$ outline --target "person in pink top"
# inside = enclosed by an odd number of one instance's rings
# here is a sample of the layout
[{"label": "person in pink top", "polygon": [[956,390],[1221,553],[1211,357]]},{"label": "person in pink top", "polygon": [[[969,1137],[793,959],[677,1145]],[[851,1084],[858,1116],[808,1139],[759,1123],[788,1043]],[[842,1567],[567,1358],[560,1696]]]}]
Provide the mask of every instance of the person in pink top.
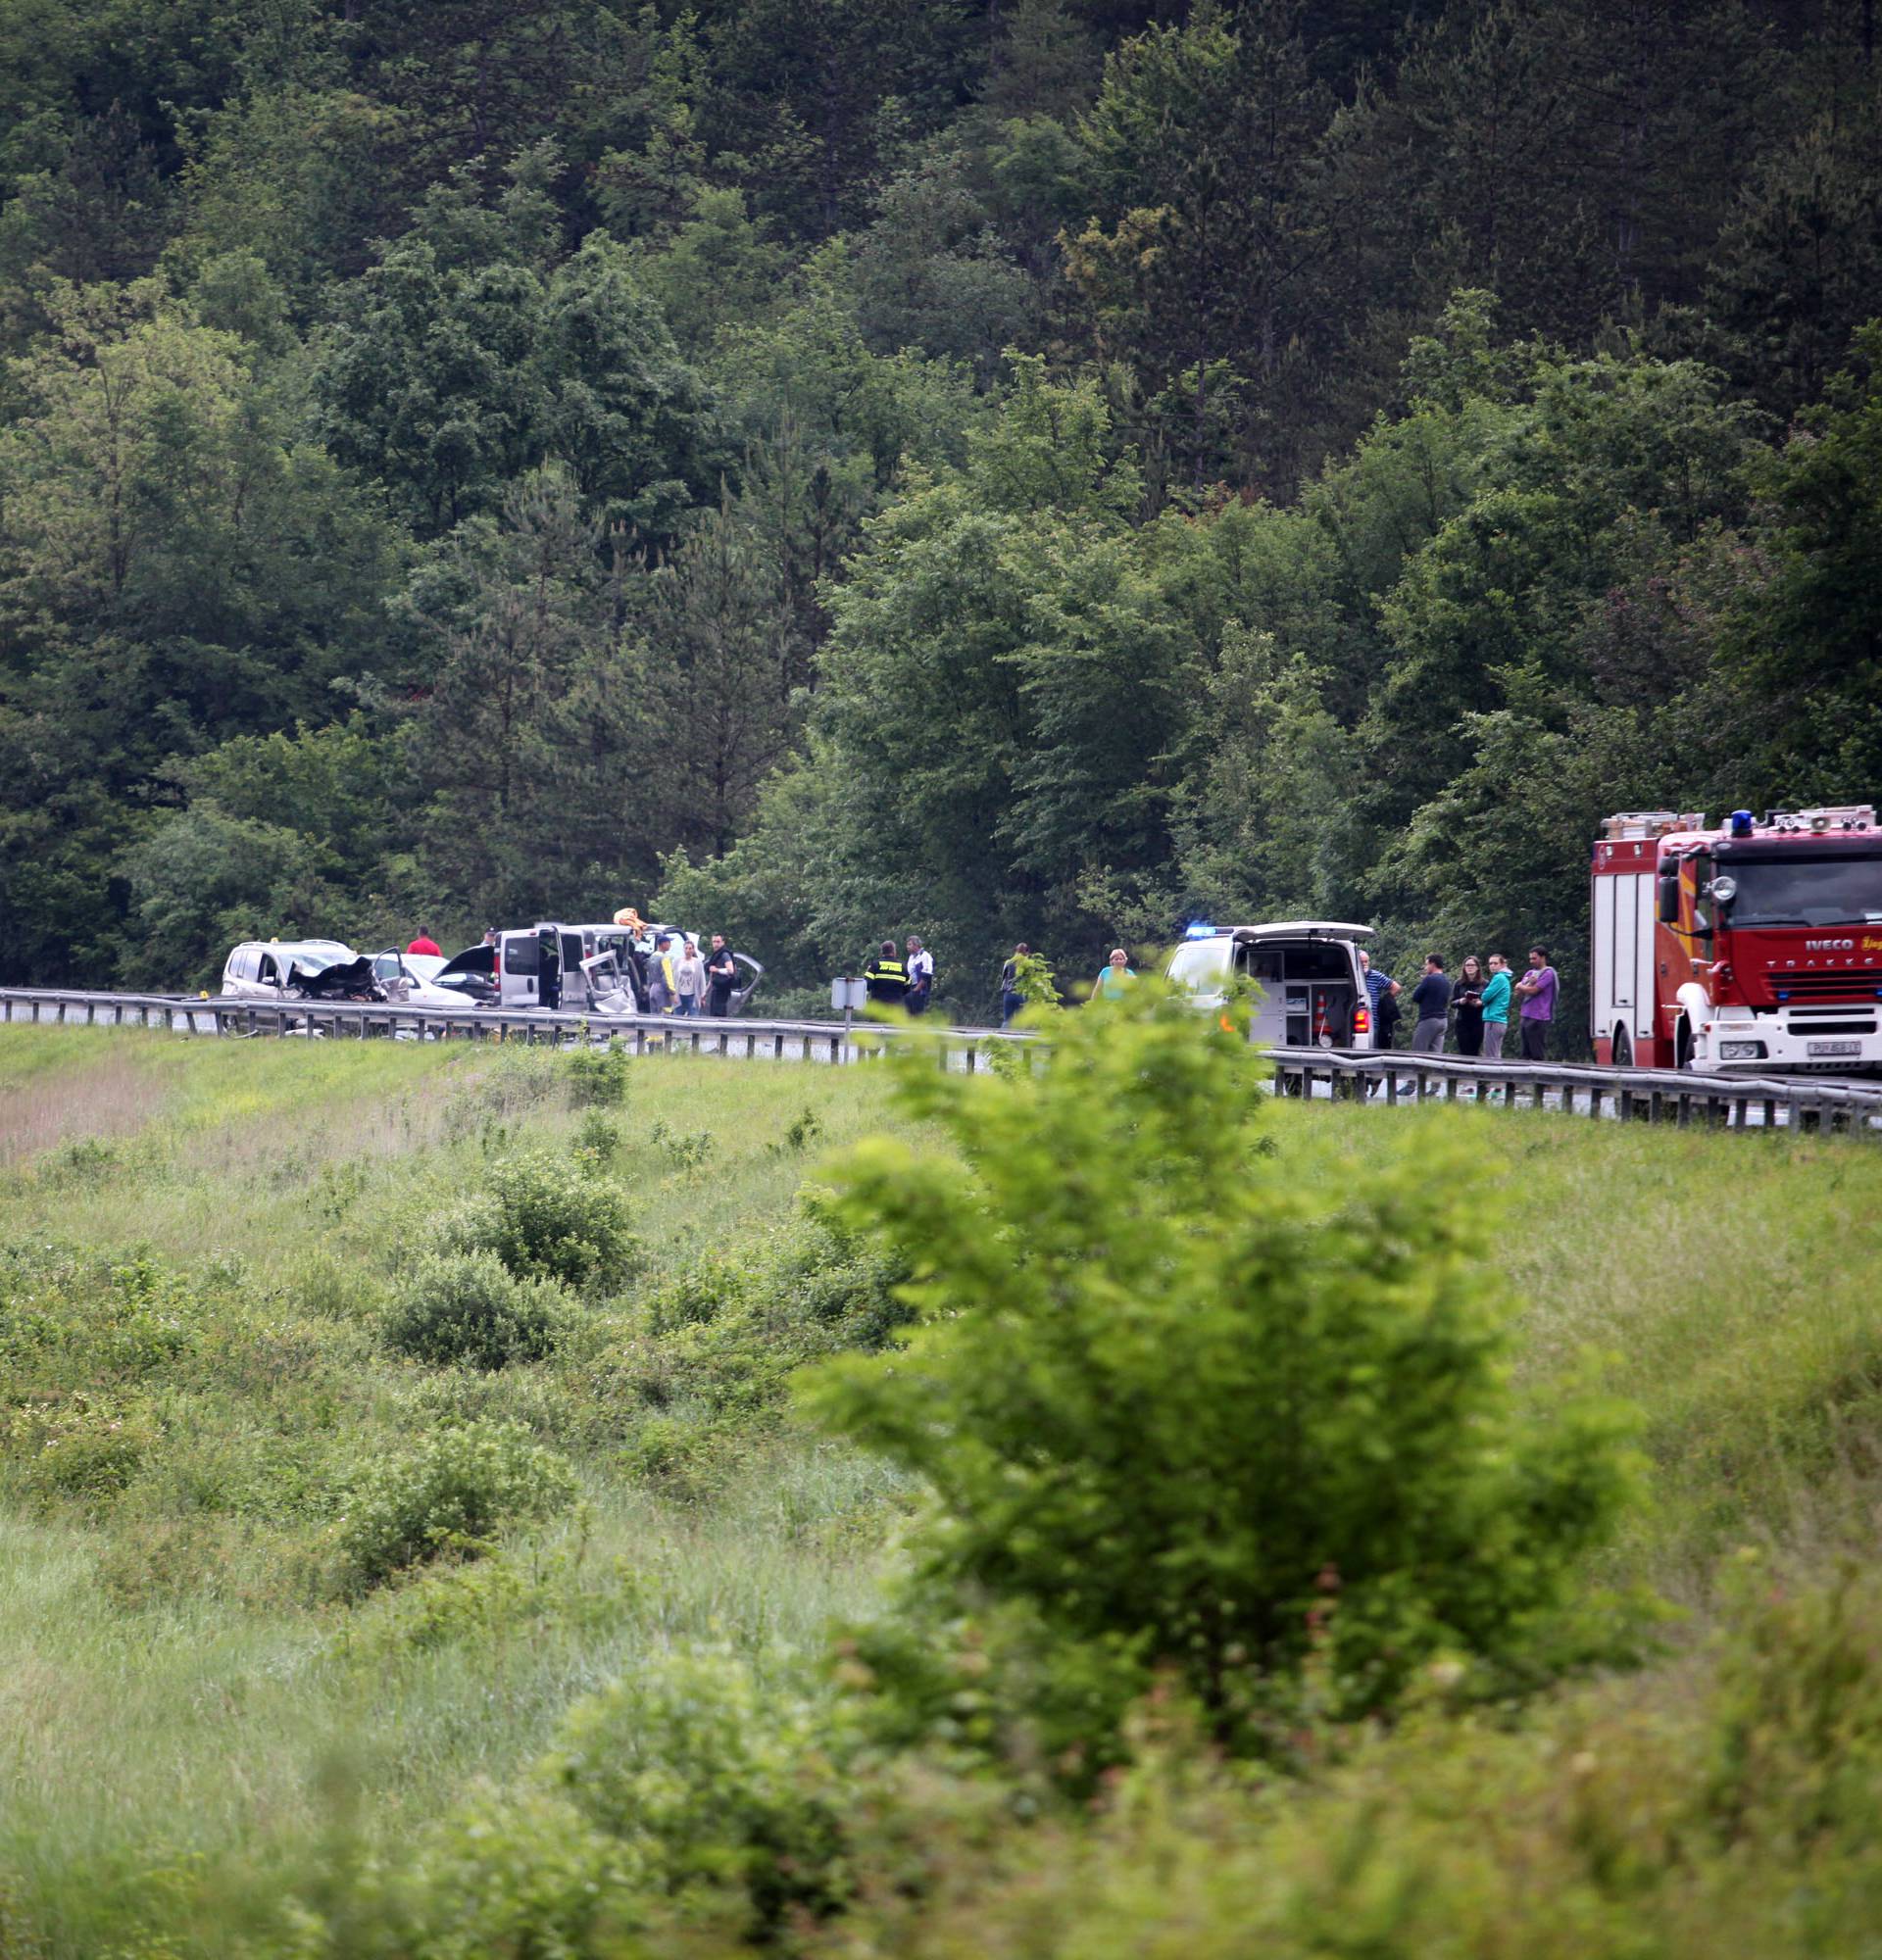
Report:
[{"label": "person in pink top", "polygon": [[429,937],[425,929],[421,928],[418,934],[409,944],[406,950],[408,954],[421,956],[441,956],[441,947]]}]

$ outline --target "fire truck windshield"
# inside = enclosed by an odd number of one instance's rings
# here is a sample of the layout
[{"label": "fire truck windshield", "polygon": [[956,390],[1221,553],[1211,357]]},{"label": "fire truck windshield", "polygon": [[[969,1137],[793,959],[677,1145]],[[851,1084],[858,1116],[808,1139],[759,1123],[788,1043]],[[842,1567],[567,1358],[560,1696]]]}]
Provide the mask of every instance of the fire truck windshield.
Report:
[{"label": "fire truck windshield", "polygon": [[1831,858],[1785,857],[1733,862],[1729,867],[1737,889],[1728,914],[1731,926],[1743,928],[1800,925],[1818,927],[1845,924],[1882,924],[1882,852],[1873,857],[1842,856]]}]

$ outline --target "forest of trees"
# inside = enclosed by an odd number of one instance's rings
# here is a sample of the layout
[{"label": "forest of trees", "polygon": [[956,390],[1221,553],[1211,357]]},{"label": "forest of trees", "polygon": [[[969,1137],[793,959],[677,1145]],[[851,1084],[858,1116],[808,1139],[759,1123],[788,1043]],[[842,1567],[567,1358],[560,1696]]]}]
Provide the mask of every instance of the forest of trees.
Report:
[{"label": "forest of trees", "polygon": [[846,969],[883,933],[920,931],[939,953],[943,998],[983,1013],[1000,952],[1024,937],[1072,973],[1110,945],[1169,939],[1193,915],[1373,918],[1389,956],[1548,939],[1567,974],[1581,959],[1588,840],[1608,809],[1867,798],[1882,788],[1882,92],[1872,0],[14,0],[0,38],[0,979],[203,985],[237,936],[321,931],[354,941],[640,908],[729,932],[789,986]]}]

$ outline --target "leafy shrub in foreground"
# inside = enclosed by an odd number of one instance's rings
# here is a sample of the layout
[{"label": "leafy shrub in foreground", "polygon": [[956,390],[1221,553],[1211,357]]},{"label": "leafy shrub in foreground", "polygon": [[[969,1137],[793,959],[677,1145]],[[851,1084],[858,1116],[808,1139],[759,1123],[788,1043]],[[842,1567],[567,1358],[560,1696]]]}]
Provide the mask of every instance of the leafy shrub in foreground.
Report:
[{"label": "leafy shrub in foreground", "polygon": [[874,1879],[875,1846],[858,1845],[864,1901],[843,1927],[844,1960],[1083,1960],[1097,1954],[1181,1954],[1185,1960],[1323,1960],[1332,1953],[1411,1960],[1434,1954],[1573,1960],[1595,1955],[1705,1956],[1705,1960],[1807,1960],[1870,1951],[1882,1902],[1874,1818],[1882,1798],[1882,1582],[1854,1564],[1827,1586],[1777,1584],[1765,1561],[1746,1555],[1745,1591],[1711,1655],[1687,1659],[1646,1693],[1635,1681],[1579,1690],[1505,1723],[1432,1705],[1394,1734],[1346,1738],[1352,1752],[1275,1801],[1251,1800],[1246,1779],[1216,1762],[1179,1723],[1139,1720],[1139,1758],[1098,1811],[986,1841],[931,1811],[922,1821],[925,1886],[901,1887]]},{"label": "leafy shrub in foreground", "polygon": [[903,1110],[951,1134],[958,1160],[880,1137],[853,1152],[834,1174],[841,1211],[905,1260],[923,1319],[893,1356],[837,1360],[813,1386],[813,1401],[835,1426],[930,1481],[937,1506],[915,1549],[931,1595],[1008,1602],[1037,1618],[1046,1665],[1076,1669],[1081,1647],[1095,1679],[1174,1670],[1232,1745],[1257,1747],[1288,1681],[1312,1659],[1327,1674],[1332,1711],[1353,1716],[1389,1707],[1425,1657],[1454,1651],[1508,1686],[1546,1675],[1564,1652],[1556,1624],[1576,1559],[1608,1530],[1630,1487],[1621,1416],[1570,1403],[1542,1425],[1523,1421],[1506,1384],[1503,1326],[1488,1292],[1482,1181],[1434,1131],[1419,1131],[1392,1167],[1263,1149],[1261,1059],[1244,1039],[1148,982],[1107,1012],[1063,1017],[1049,1069],[991,1081],[943,1074],[918,1048],[894,1064]]},{"label": "leafy shrub in foreground", "polygon": [[748,1663],[720,1650],[672,1655],[638,1669],[573,1707],[547,1768],[592,1826],[628,1844],[651,1891],[676,1898],[742,1899],[743,1934],[763,1937],[793,1912],[825,1913],[848,1892],[843,1821],[852,1801],[850,1783],[837,1759],[844,1752],[840,1721],[827,1706],[761,1681]]},{"label": "leafy shrub in foreground", "polygon": [[456,1814],[426,1829],[390,1863],[368,1860],[326,1886],[318,1906],[290,1899],[283,1912],[288,1944],[268,1950],[331,1960],[645,1960],[644,1890],[623,1845],[587,1826],[575,1808],[554,1792],[526,1784],[517,1790],[481,1791]]},{"label": "leafy shrub in foreground", "polygon": [[354,1484],[338,1532],[339,1546],[352,1580],[363,1587],[375,1584],[397,1571],[448,1551],[470,1557],[483,1551],[503,1525],[544,1519],[568,1507],[576,1492],[573,1474],[564,1459],[531,1443],[520,1425],[476,1425],[441,1433],[408,1455],[370,1467]]},{"label": "leafy shrub in foreground", "polygon": [[568,1298],[554,1281],[518,1279],[492,1251],[426,1255],[403,1278],[385,1321],[385,1340],[395,1350],[434,1364],[464,1363],[487,1370],[547,1357],[567,1320]]},{"label": "leafy shrub in foreground", "polygon": [[641,1247],[628,1229],[625,1199],[619,1189],[580,1165],[535,1150],[512,1157],[492,1167],[483,1190],[441,1223],[437,1234],[442,1250],[493,1252],[518,1279],[553,1279],[578,1292],[613,1289],[626,1280],[639,1261]]}]

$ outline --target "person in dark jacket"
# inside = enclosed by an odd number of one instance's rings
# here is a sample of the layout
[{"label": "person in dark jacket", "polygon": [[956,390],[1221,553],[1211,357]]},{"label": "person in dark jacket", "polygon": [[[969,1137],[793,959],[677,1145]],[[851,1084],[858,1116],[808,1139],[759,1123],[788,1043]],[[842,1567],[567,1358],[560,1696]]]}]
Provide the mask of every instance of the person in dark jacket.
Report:
[{"label": "person in dark jacket", "polygon": [[731,998],[736,989],[738,974],[734,956],[722,934],[714,933],[711,942],[712,951],[704,965],[709,989],[708,1013],[716,1017],[725,1017],[729,1012]]},{"label": "person in dark jacket", "polygon": [[1018,987],[1019,962],[1029,956],[1030,947],[1023,942],[1016,945],[1013,955],[1004,964],[1001,975],[1002,1026],[1008,1025],[1026,1006],[1026,998]]},{"label": "person in dark jacket", "polygon": [[1452,1006],[1455,1013],[1458,1054],[1473,1058],[1481,1055],[1483,1044],[1483,990],[1487,983],[1479,958],[1473,955],[1465,957],[1461,964],[1452,999]]},{"label": "person in dark jacket", "polygon": [[894,940],[884,940],[878,955],[864,971],[869,1004],[875,1005],[899,1007],[904,1003],[910,980],[908,966],[899,955]]},{"label": "person in dark jacket", "polygon": [[1416,1017],[1412,1046],[1412,1053],[1443,1054],[1452,987],[1439,956],[1427,956],[1423,975],[1412,991],[1411,997]]}]

